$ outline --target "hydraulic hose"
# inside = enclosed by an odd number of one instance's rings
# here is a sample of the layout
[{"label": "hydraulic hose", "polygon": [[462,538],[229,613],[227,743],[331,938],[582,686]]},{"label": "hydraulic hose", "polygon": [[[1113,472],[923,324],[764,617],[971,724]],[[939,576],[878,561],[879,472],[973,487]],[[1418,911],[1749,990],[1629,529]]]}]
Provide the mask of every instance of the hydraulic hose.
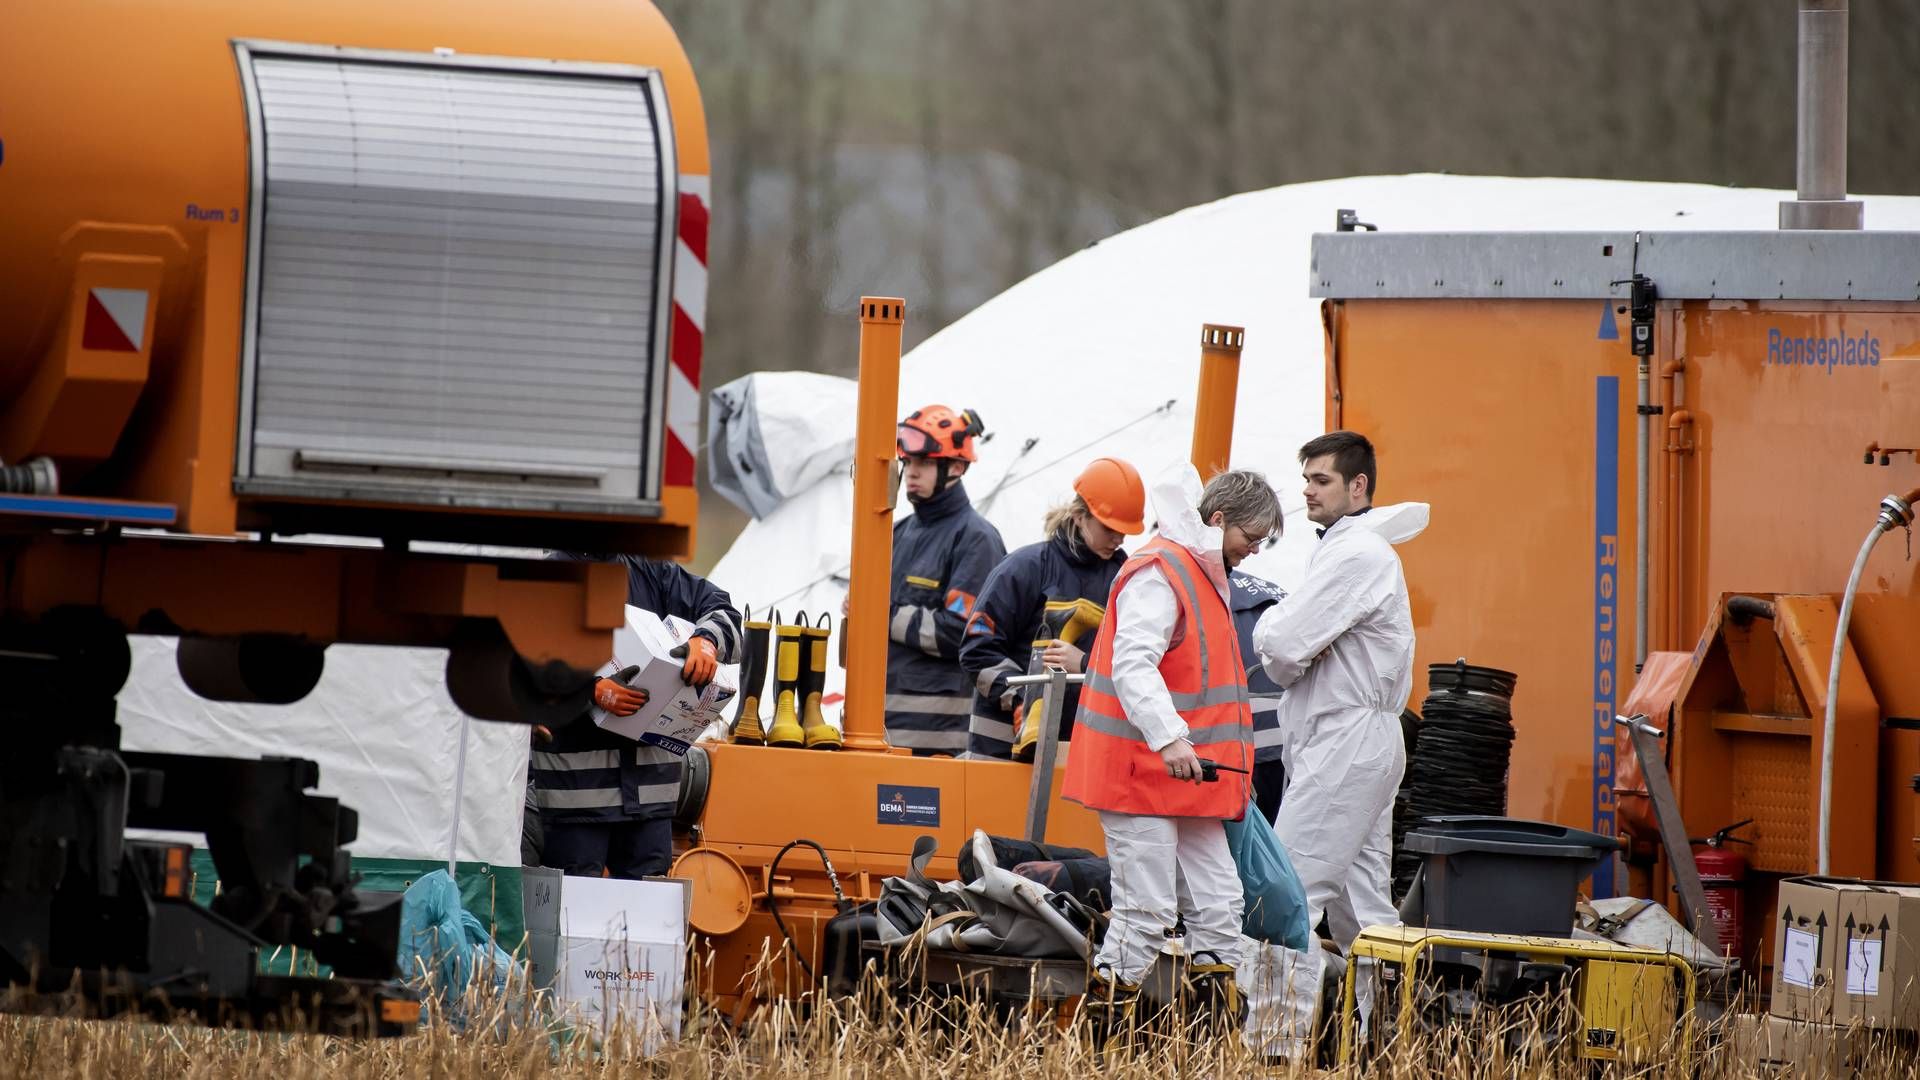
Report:
[{"label": "hydraulic hose", "polygon": [[1842,598],[1831,661],[1826,695],[1821,762],[1817,860],[1817,873],[1823,876],[1830,874],[1830,842],[1834,746],[1837,724],[1837,697],[1854,598],[1868,559],[1879,538],[1893,527],[1909,527],[1913,521],[1912,505],[1920,496],[1920,488],[1904,497],[1890,494],[1882,500],[1874,526],[1867,535],[1854,561]]}]

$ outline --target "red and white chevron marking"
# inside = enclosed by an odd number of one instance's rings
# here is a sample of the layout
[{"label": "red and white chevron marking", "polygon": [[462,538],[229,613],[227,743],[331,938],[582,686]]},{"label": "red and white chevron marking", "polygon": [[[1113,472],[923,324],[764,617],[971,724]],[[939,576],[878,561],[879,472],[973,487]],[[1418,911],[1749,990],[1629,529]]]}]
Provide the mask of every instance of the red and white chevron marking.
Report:
[{"label": "red and white chevron marking", "polygon": [[700,380],[706,307],[710,177],[683,173],[679,178],[678,234],[674,261],[673,314],[669,342],[670,363],[667,392],[667,431],[663,480],[668,485],[688,486],[694,483],[696,454],[699,446]]}]

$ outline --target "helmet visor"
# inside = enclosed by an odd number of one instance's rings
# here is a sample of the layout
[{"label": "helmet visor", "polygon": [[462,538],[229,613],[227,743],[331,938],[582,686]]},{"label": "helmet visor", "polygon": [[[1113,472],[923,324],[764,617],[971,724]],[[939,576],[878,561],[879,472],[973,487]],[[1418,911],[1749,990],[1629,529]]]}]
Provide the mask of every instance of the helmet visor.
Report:
[{"label": "helmet visor", "polygon": [[896,430],[896,443],[900,457],[914,457],[937,456],[940,447],[936,438],[928,432],[907,424],[900,424]]}]

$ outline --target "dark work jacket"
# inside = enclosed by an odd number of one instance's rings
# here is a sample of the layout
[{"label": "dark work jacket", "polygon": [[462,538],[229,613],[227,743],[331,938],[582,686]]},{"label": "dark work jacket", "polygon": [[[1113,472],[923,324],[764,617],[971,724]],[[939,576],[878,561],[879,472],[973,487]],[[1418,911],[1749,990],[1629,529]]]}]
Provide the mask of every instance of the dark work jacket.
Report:
[{"label": "dark work jacket", "polygon": [[1280,761],[1283,755],[1278,717],[1279,703],[1284,691],[1268,677],[1253,646],[1253,632],[1260,616],[1266,609],[1286,595],[1285,590],[1267,580],[1235,570],[1230,573],[1232,612],[1242,656],[1249,661],[1247,680],[1252,708],[1256,762]]},{"label": "dark work jacket", "polygon": [[[974,683],[968,749],[973,757],[1010,758],[1019,713],[1027,702],[1041,700],[1041,687],[1018,689],[1006,685],[1011,676],[1038,673],[1040,654],[1046,642],[1060,638],[1074,601],[1085,600],[1104,608],[1113,583],[1127,557],[1121,550],[1103,560],[1078,540],[1077,529],[1069,523],[1073,538],[1060,534],[1014,551],[994,570],[981,594],[960,653],[961,664]],[[1061,714],[1060,739],[1068,740],[1077,706],[1078,687],[1069,685]],[[1070,644],[1089,651],[1098,622],[1080,628]]]},{"label": "dark work jacket", "polygon": [[[554,740],[534,751],[529,776],[544,820],[557,822],[613,822],[647,820],[671,815],[678,795],[682,758],[664,749],[603,730],[585,713],[554,732]],[[626,566],[628,581],[627,603],[662,617],[676,616],[694,624],[695,634],[713,641],[720,663],[738,662],[741,638],[741,618],[726,592],[675,564],[631,555],[596,556],[556,552],[549,559],[616,562]]]},{"label": "dark work jacket", "polygon": [[966,751],[972,682],[958,661],[966,625],[987,578],[1006,553],[999,531],[973,508],[961,481],[939,493],[915,505],[912,515],[896,524],[894,532],[885,721],[888,743],[921,754],[944,753],[958,756]]}]

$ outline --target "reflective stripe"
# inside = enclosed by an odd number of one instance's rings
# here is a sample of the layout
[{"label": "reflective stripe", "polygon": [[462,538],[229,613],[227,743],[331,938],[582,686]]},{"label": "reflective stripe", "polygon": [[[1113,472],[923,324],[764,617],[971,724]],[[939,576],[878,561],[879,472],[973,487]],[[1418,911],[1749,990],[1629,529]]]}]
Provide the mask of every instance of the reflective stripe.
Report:
[{"label": "reflective stripe", "polygon": [[592,769],[615,769],[619,767],[619,751],[611,749],[602,750],[567,752],[535,752],[532,756],[532,768],[543,771],[576,771]]},{"label": "reflective stripe", "polygon": [[983,697],[991,698],[993,685],[1001,675],[1013,675],[1021,670],[1012,660],[1003,660],[978,673],[975,678],[976,691]]},{"label": "reflective stripe", "polygon": [[[1200,594],[1185,567],[1168,552],[1155,550],[1149,553],[1155,558],[1178,575],[1184,588],[1189,608]],[[1211,685],[1214,681],[1208,655],[1207,635],[1196,626],[1193,634],[1199,650],[1201,678],[1204,685]],[[1196,611],[1195,616],[1197,621],[1200,614]]]},{"label": "reflective stripe", "polygon": [[937,655],[939,651],[939,645],[937,637],[936,622],[937,614],[931,609],[923,608],[919,626],[920,649],[930,655]]},{"label": "reflective stripe", "polygon": [[[1213,687],[1197,693],[1185,693],[1168,690],[1176,711],[1183,713],[1215,705],[1239,703],[1249,703],[1251,699],[1245,687],[1235,684]],[[1119,695],[1109,676],[1096,672],[1088,672],[1085,677],[1084,687],[1119,701]]]},{"label": "reflective stripe", "polygon": [[[623,803],[622,793],[618,787],[610,788],[578,789],[558,789],[536,788],[536,802],[543,809],[568,810],[584,810],[621,807]],[[674,785],[676,798],[678,785]]]},{"label": "reflective stripe", "polygon": [[969,726],[970,733],[975,736],[996,740],[1003,743],[1011,744],[1015,734],[1014,724],[973,713],[970,717]]},{"label": "reflective stripe", "polygon": [[726,617],[724,610],[717,610],[701,620],[695,626],[695,630],[705,630],[715,637],[717,660],[721,663],[735,663],[739,661],[739,638],[737,626],[732,620]]},{"label": "reflective stripe", "polygon": [[[1110,715],[1083,703],[1076,721],[1076,728],[1084,726],[1092,731],[1146,745],[1146,740],[1130,722]],[[1251,730],[1246,724],[1216,724],[1189,731],[1185,739],[1194,747],[1242,742],[1250,738]]]},{"label": "reflective stripe", "polygon": [[913,614],[919,609],[908,607],[901,607],[896,610],[890,625],[890,638],[896,643],[903,645],[908,645],[907,636],[910,628],[910,624]]},{"label": "reflective stripe", "polygon": [[676,803],[678,799],[680,787],[679,782],[665,784],[643,785],[636,788],[636,801],[642,806]]},{"label": "reflective stripe", "polygon": [[886,732],[887,742],[893,746],[911,749],[932,750],[960,754],[966,750],[967,732],[963,730],[926,730],[888,726]]},{"label": "reflective stripe", "polygon": [[887,694],[884,700],[884,711],[888,713],[913,713],[966,716],[971,714],[972,708],[970,697],[960,696],[899,694]]}]

